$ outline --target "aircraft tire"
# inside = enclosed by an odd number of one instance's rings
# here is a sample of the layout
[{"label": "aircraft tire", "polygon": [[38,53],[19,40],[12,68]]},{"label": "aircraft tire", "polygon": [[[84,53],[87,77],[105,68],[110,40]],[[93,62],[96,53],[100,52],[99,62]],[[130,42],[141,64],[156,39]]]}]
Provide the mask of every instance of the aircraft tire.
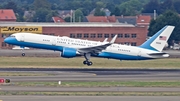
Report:
[{"label": "aircraft tire", "polygon": [[88,61],[83,61],[84,66],[85,65],[88,64]]},{"label": "aircraft tire", "polygon": [[25,55],[25,53],[22,53],[23,58]]},{"label": "aircraft tire", "polygon": [[89,66],[91,66],[93,63],[91,61],[86,64]]}]

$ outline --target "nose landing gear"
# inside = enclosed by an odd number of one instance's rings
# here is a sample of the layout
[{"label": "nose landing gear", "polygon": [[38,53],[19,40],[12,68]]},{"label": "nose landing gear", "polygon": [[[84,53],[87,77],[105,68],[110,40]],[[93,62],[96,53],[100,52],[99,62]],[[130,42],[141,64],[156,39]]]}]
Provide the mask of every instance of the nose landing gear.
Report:
[{"label": "nose landing gear", "polygon": [[23,58],[25,55],[25,53],[22,53]]},{"label": "nose landing gear", "polygon": [[21,49],[22,53],[21,55],[24,57],[25,56],[24,47],[21,46],[22,50]]}]

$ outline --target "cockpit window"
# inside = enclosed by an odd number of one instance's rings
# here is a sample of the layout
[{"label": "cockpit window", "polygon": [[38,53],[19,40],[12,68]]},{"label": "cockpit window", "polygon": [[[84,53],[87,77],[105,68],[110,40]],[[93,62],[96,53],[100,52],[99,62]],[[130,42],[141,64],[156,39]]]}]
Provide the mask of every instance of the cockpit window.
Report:
[{"label": "cockpit window", "polygon": [[16,37],[14,35],[10,35],[10,37]]}]

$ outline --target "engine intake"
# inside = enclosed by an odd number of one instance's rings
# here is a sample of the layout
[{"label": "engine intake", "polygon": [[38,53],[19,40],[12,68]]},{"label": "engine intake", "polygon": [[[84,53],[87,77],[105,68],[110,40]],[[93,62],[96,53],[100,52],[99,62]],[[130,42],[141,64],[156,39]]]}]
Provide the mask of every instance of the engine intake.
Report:
[{"label": "engine intake", "polygon": [[63,48],[63,51],[61,53],[61,57],[68,58],[72,58],[76,56],[76,49],[72,48]]}]

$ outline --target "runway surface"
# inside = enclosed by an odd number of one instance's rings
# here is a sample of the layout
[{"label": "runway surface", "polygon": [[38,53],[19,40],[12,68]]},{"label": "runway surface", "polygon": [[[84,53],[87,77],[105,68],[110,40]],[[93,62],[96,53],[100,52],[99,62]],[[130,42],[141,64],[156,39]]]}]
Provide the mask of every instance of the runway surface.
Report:
[{"label": "runway surface", "polygon": [[83,74],[79,75],[67,75],[59,76],[61,75],[51,76],[35,76],[37,77],[31,76],[0,76],[3,78],[10,78],[12,82],[23,81],[40,81],[38,82],[43,81],[49,82],[56,81],[150,81],[148,80],[154,81],[152,80],[156,81],[161,80],[159,81],[166,80],[180,80],[180,74],[163,74],[155,75],[157,74],[152,75],[154,74],[148,75],[133,75],[135,76],[131,75],[108,75],[110,76],[102,75],[95,75],[91,74],[87,75],[82,75]]},{"label": "runway surface", "polygon": [[[170,81],[174,80],[179,81],[180,79],[180,70],[178,69],[158,69],[160,70],[152,69],[66,69],[48,68],[50,69],[44,68],[39,69],[35,68],[27,68],[29,69],[23,68],[0,68],[1,73],[2,72],[20,72],[41,73],[45,73],[50,74],[52,75],[40,76],[3,76],[0,78],[7,78],[11,79],[11,82],[42,82],[40,81],[47,82],[57,82],[58,85],[58,81],[64,82],[65,81],[80,81],[84,82],[89,81],[103,81],[107,82],[118,81]],[[154,92],[152,91],[158,92],[162,92],[166,91],[173,92],[180,92],[180,88],[174,87],[169,88],[165,87],[126,87],[122,86],[118,87],[96,87],[92,88],[88,87],[45,87],[42,85],[37,85],[37,87],[20,87],[14,86],[13,84],[9,86],[4,86],[0,87],[2,92],[3,91],[71,91],[89,91],[93,92],[104,91],[122,91],[120,92],[127,91],[135,91],[140,92],[138,91]]]},{"label": "runway surface", "polygon": [[142,81],[157,80],[155,81],[162,80],[180,80],[180,69],[74,69],[68,68],[70,69],[46,68],[38,68],[40,69],[34,68],[0,68],[0,72],[23,72],[42,73],[46,73],[51,75],[45,76],[35,76],[37,77],[31,76],[2,76],[0,77],[6,78],[10,78],[12,82],[23,81],[45,81],[49,82],[54,81]]},{"label": "runway surface", "polygon": [[170,88],[166,87],[46,87],[42,86],[32,87],[25,87],[9,86],[2,86],[0,89],[0,91],[29,91],[34,92],[32,91],[45,92],[180,92],[180,88],[172,87],[168,87]]},{"label": "runway surface", "polygon": [[0,100],[7,101],[179,101],[180,97],[178,96],[0,96]]},{"label": "runway surface", "polygon": [[[46,87],[42,85],[38,85],[34,87],[22,87],[13,85],[13,82],[41,82],[39,81],[48,82],[55,82],[62,81],[60,82],[67,81],[80,81],[84,82],[89,81],[103,81],[107,82],[111,81],[169,81],[174,80],[179,81],[180,79],[180,70],[178,69],[93,69],[95,68],[89,69],[74,69],[68,68],[70,69],[48,68],[40,68],[42,69],[34,68],[0,68],[0,73],[3,72],[8,72],[12,73],[15,72],[42,73],[48,74],[50,75],[34,76],[1,76],[0,78],[7,78],[11,79],[12,85],[0,86],[0,92],[22,92],[31,91],[38,92],[36,91],[43,92],[146,92],[180,92],[180,88],[178,87],[127,87],[123,86],[113,87],[58,87]],[[55,101],[179,101],[180,97],[178,96],[46,96],[40,95],[42,96],[36,95],[38,96],[27,95],[29,96],[0,96],[0,101]]]}]

